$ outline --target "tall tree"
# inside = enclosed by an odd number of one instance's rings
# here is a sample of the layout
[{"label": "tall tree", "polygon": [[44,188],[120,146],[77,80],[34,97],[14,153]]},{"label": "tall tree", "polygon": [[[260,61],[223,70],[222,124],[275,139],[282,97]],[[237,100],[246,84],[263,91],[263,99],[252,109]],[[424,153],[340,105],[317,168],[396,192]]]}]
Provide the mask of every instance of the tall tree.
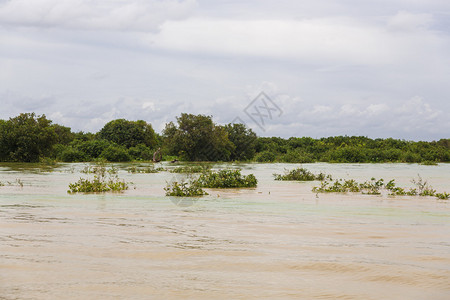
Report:
[{"label": "tall tree", "polygon": [[231,154],[231,160],[249,160],[253,158],[255,154],[256,150],[256,146],[257,136],[251,129],[240,123],[236,124],[230,124],[225,125],[225,130],[227,131],[229,140],[233,143],[235,147]]},{"label": "tall tree", "polygon": [[177,126],[173,122],[167,123],[163,132],[163,136],[165,144],[168,149],[170,154],[178,155],[185,159],[193,161],[226,161],[230,160],[231,153],[234,149],[234,145],[229,141],[227,132],[224,127],[214,124],[212,120],[211,116],[188,114],[184,113],[177,117]]},{"label": "tall tree", "polygon": [[155,147],[157,143],[155,132],[150,124],[142,120],[134,121],[130,121],[123,119],[116,119],[108,123],[99,131],[98,136],[100,139],[104,139],[118,144],[127,147],[127,148],[134,147],[140,144],[143,144],[151,148]]},{"label": "tall tree", "polygon": [[2,123],[0,127],[0,159],[4,161],[37,162],[41,156],[42,157],[48,156],[53,146],[58,141],[58,136],[55,131],[55,127],[51,125],[51,121],[47,119],[45,115],[37,116],[33,113],[23,113],[16,117],[12,118],[7,121]]}]

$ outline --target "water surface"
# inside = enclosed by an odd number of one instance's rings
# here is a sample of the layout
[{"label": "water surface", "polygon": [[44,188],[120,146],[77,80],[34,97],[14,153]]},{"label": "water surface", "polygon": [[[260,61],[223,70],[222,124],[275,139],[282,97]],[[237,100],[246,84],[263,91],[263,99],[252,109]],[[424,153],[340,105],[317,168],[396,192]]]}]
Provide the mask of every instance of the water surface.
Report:
[{"label": "water surface", "polygon": [[[88,175],[79,173],[85,164],[63,164],[51,170],[20,165],[0,165],[0,182],[11,184],[0,187],[0,299],[299,299],[450,299],[450,203],[430,197],[399,197],[359,195],[313,194],[310,189],[317,183],[284,182],[274,181],[272,174],[297,166],[286,164],[258,164],[218,165],[214,167],[241,167],[245,174],[254,173],[260,182],[257,189],[209,190],[210,196],[193,199],[165,198],[163,188],[167,182],[181,176],[165,172],[154,174],[130,174],[126,172],[127,165],[117,165],[121,169],[119,176],[133,183],[128,191],[118,194],[67,194],[68,184]],[[311,171],[331,173],[335,178],[353,178],[363,181],[373,177],[396,180],[399,185],[411,186],[410,180],[419,174],[439,191],[450,191],[450,166],[445,164],[437,166],[424,166],[408,164],[304,164]]]}]

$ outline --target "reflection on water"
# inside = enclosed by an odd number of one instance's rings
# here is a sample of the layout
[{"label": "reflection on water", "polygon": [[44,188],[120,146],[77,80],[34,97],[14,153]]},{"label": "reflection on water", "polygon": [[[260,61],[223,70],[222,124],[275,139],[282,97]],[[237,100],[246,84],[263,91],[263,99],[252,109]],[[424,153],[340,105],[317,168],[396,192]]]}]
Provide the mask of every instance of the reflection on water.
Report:
[{"label": "reflection on water", "polygon": [[[314,183],[283,182],[273,181],[272,174],[294,165],[270,164],[241,165],[244,173],[253,172],[259,180],[259,188],[246,190],[209,190],[210,195],[190,201],[165,197],[163,188],[172,174],[165,172],[154,174],[130,174],[123,170],[119,175],[137,186],[121,194],[87,195],[70,195],[66,193],[68,183],[77,180],[84,165],[68,164],[53,168],[53,172],[31,172],[10,167],[0,167],[0,182],[12,181],[19,177],[24,183],[24,187],[0,186],[0,299],[217,299],[450,299],[450,203],[432,198],[355,195],[315,195],[310,191]],[[334,176],[366,180],[372,177],[395,178],[399,185],[407,185],[418,173],[439,191],[450,191],[450,165],[424,166],[399,164],[365,165],[312,164],[305,166],[313,171],[330,173]],[[188,201],[191,205],[179,205],[178,201]]]}]

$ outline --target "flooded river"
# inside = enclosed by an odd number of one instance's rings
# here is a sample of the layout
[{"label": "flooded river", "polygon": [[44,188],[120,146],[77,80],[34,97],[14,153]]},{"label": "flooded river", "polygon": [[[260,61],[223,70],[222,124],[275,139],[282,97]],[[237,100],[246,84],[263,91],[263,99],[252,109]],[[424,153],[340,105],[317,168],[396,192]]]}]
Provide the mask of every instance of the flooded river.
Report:
[{"label": "flooded river", "polygon": [[[19,165],[0,165],[0,181],[6,185],[0,187],[0,299],[292,299],[450,299],[450,202],[429,197],[314,194],[310,190],[318,182],[275,182],[272,175],[297,166],[288,164],[264,164],[218,165],[214,167],[241,167],[244,174],[253,173],[259,180],[257,189],[225,190],[207,190],[211,195],[196,199],[177,199],[164,196],[163,187],[177,175],[167,172],[152,174],[131,174],[126,171],[127,165],[118,165],[120,177],[133,183],[126,192],[118,194],[67,194],[68,184],[88,175],[80,173],[85,164],[63,164],[51,170]],[[437,190],[450,192],[450,165],[426,166],[411,164],[306,164],[302,165],[314,172],[322,171],[336,178],[352,178],[362,181],[374,177],[395,180],[401,186],[411,185],[410,180],[419,174]]]}]

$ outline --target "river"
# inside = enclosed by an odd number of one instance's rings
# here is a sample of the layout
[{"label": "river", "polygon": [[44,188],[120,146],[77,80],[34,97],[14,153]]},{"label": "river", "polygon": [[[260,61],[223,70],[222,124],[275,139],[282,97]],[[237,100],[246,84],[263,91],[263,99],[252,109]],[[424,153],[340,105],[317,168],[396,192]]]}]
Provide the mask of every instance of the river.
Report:
[{"label": "river", "polygon": [[[68,184],[88,175],[80,173],[85,164],[62,164],[52,168],[43,168],[37,165],[1,164],[0,170],[0,204],[0,299],[300,299],[450,299],[450,201],[429,197],[346,194],[314,194],[310,189],[318,182],[296,182],[274,181],[272,174],[299,166],[292,164],[223,164],[214,168],[239,167],[244,174],[254,173],[259,182],[257,189],[207,190],[211,194],[200,198],[182,199],[164,196],[164,185],[180,176],[167,172],[152,174],[133,174],[126,172],[128,164],[117,164],[120,177],[131,183],[130,189],[122,193],[88,194],[67,194]],[[411,180],[419,175],[439,191],[450,191],[450,165],[426,166],[411,164],[317,164],[302,165],[312,171],[332,174],[334,178],[353,178],[361,181],[373,178],[395,179],[399,186],[411,186]]]}]

